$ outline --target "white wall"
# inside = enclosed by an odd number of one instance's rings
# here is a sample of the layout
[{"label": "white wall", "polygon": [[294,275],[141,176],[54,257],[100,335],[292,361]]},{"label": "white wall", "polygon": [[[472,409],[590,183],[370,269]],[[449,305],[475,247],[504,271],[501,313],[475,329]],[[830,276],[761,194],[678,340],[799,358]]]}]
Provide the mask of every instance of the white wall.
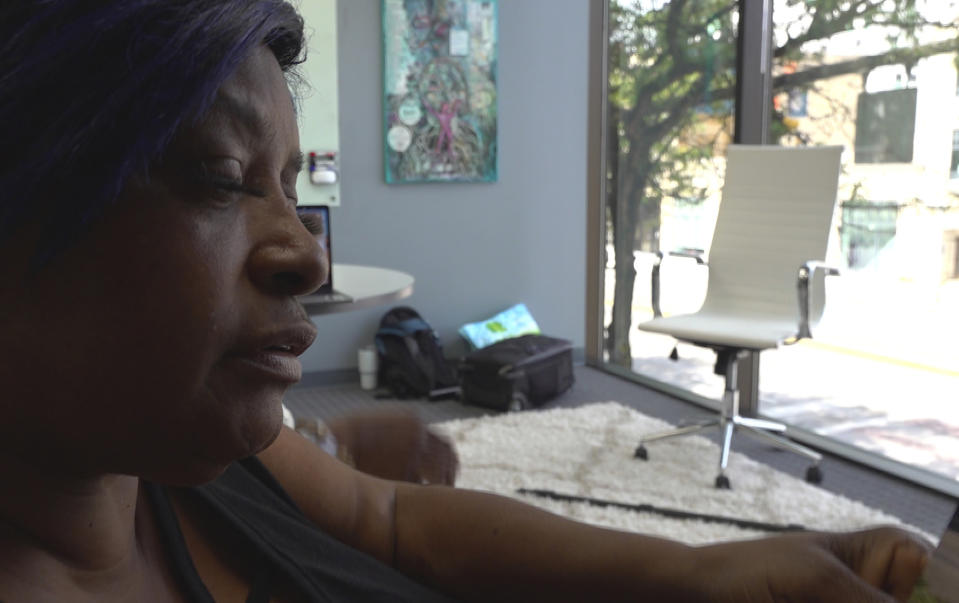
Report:
[{"label": "white wall", "polygon": [[[339,0],[337,22],[342,205],[331,210],[336,261],[376,265],[407,271],[416,277],[415,293],[403,302],[417,309],[440,334],[450,354],[462,353],[462,345],[455,331],[461,324],[485,318],[518,302],[525,302],[545,333],[570,339],[580,348],[585,341],[586,219],[586,160],[588,3],[582,0],[499,0],[499,181],[491,184],[448,184],[386,185],[382,176],[382,76],[380,0]],[[369,342],[386,307],[376,309],[313,317],[321,336],[303,358],[305,372],[355,368],[357,346]]]},{"label": "white wall", "polygon": [[[339,153],[339,118],[337,85],[338,79],[337,40],[337,0],[306,0],[299,3],[299,10],[306,23],[306,34],[308,38],[307,61],[300,69],[308,75],[309,82],[300,93],[299,109],[300,143],[304,154],[313,152],[322,157],[327,152]],[[340,182],[311,185],[305,172],[299,179],[297,188],[299,203],[303,205],[340,205]]]}]

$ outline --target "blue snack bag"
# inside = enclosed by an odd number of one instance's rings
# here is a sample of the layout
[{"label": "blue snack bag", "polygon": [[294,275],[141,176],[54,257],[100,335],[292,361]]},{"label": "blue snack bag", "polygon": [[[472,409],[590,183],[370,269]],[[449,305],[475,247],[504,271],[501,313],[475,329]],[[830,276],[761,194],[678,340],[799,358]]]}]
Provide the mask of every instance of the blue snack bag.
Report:
[{"label": "blue snack bag", "polygon": [[541,332],[537,324],[525,304],[519,303],[486,320],[465,324],[457,331],[469,343],[472,349],[480,349],[504,339],[530,334],[540,334]]}]

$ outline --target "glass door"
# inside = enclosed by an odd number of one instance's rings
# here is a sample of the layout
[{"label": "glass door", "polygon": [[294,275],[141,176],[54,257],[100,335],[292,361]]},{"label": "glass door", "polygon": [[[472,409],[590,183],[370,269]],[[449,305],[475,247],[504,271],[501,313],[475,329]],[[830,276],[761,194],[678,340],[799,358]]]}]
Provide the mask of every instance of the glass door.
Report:
[{"label": "glass door", "polygon": [[[890,459],[949,480],[959,479],[959,65],[959,3],[955,0],[864,0],[853,2],[810,0],[608,0],[604,271],[603,276],[603,365],[612,371],[632,375],[674,393],[706,403],[722,396],[723,379],[713,373],[714,352],[636,329],[637,324],[652,317],[650,276],[657,252],[683,250],[707,256],[721,189],[725,148],[745,123],[760,124],[764,143],[784,145],[843,145],[843,168],[827,262],[841,269],[843,275],[827,280],[827,311],[812,339],[760,354],[760,412],[826,440],[843,442],[878,459]],[[696,311],[704,300],[707,269],[688,259],[666,257],[661,268],[661,308],[665,315]],[[770,71],[762,111],[744,111],[743,80],[756,74],[737,71],[743,48],[767,48]],[[761,5],[766,28],[741,22],[754,16]]]}]

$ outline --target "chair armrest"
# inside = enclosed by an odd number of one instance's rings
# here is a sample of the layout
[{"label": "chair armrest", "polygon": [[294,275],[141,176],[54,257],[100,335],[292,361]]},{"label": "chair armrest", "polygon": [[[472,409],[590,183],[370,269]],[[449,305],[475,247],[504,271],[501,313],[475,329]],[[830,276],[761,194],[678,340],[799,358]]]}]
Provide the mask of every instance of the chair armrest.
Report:
[{"label": "chair armrest", "polygon": [[660,270],[662,261],[666,255],[687,258],[695,260],[700,265],[709,266],[702,258],[703,250],[697,249],[682,249],[669,252],[665,254],[661,251],[656,252],[657,258],[653,266],[651,274],[651,299],[654,317],[662,317],[660,305]]},{"label": "chair armrest", "polygon": [[816,270],[823,270],[826,276],[833,276],[841,274],[839,269],[827,265],[820,261],[808,261],[799,266],[797,288],[800,313],[800,321],[797,339],[808,338],[812,337],[809,322],[809,283]]}]

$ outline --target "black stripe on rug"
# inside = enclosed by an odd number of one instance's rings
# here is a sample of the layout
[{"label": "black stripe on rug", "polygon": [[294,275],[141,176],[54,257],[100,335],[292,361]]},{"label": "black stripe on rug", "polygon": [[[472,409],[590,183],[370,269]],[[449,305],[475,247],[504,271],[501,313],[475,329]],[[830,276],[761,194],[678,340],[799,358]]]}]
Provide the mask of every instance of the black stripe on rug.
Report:
[{"label": "black stripe on rug", "polygon": [[768,532],[795,532],[807,530],[804,526],[797,524],[777,524],[673,509],[646,504],[633,504],[559,493],[548,490],[520,488],[516,491],[520,494],[535,496],[565,502],[578,502],[600,507],[612,507],[636,512],[656,514],[675,519],[692,519],[712,523],[727,524],[746,529],[750,529]]}]

